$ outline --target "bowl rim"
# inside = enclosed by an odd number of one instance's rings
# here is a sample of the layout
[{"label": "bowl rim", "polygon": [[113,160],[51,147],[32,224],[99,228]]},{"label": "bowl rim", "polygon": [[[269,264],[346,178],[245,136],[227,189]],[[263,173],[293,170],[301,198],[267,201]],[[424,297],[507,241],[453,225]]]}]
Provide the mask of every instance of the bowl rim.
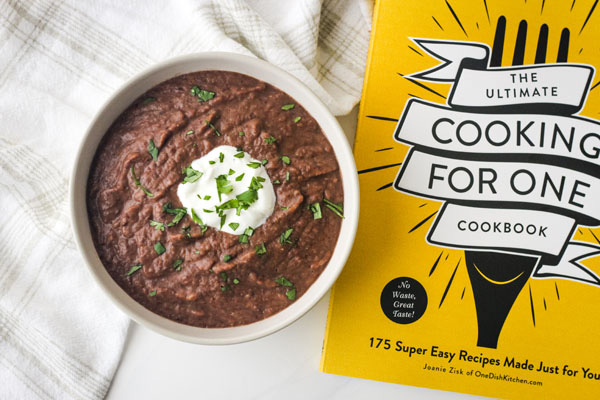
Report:
[{"label": "bowl rim", "polygon": [[[292,75],[280,68],[260,59],[235,53],[219,52],[203,52],[174,57],[158,63],[137,74],[118,87],[100,107],[90,122],[80,141],[74,160],[69,183],[69,207],[74,239],[88,270],[100,288],[120,310],[139,324],[167,337],[196,344],[231,344],[251,341],[271,334],[291,324],[309,311],[329,290],[341,272],[350,254],[358,225],[359,209],[359,187],[357,171],[350,144],[338,122],[321,100],[303,83]],[[204,70],[221,70],[241,73],[266,82],[285,92],[305,108],[319,124],[334,150],[342,178],[344,194],[344,218],[332,256],[322,272],[303,295],[284,309],[264,319],[245,325],[223,328],[201,328],[180,323],[159,315],[145,308],[126,293],[110,276],[101,262],[92,241],[87,209],[87,183],[90,167],[98,146],[107,129],[101,126],[110,126],[118,115],[130,105],[132,101],[159,83],[185,73]],[[203,64],[219,66],[203,68]],[[190,65],[195,65],[195,69],[185,69]],[[184,69],[176,74],[178,68]],[[158,82],[149,84],[154,79]]]}]

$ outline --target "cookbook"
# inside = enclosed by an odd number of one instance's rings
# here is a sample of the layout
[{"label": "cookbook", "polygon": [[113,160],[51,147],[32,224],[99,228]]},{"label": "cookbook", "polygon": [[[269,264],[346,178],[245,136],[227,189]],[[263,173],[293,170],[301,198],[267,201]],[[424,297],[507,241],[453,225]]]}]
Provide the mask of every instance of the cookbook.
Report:
[{"label": "cookbook", "polygon": [[360,221],[354,247],[347,264],[332,291],[321,363],[322,372],[417,386],[510,399],[549,397],[597,398],[600,394],[600,348],[596,345],[600,324],[600,73],[600,11],[595,0],[445,0],[411,1],[381,0],[375,3],[372,33],[354,150],[361,187]]}]

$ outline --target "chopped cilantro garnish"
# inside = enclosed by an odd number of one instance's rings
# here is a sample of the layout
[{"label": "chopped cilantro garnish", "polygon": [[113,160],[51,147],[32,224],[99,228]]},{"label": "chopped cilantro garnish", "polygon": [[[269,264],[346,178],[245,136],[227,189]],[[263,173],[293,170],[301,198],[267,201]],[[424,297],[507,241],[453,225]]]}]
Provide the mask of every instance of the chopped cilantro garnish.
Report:
[{"label": "chopped cilantro garnish", "polygon": [[225,292],[226,291],[230,288],[229,287],[228,285],[225,285],[221,286],[221,291]]},{"label": "chopped cilantro garnish", "polygon": [[181,264],[182,264],[184,260],[180,258],[181,259],[178,259],[174,262],[173,267],[176,271],[180,271],[181,269]]},{"label": "chopped cilantro garnish", "polygon": [[296,123],[300,121],[301,119],[301,117],[299,116],[294,119],[294,123]]},{"label": "chopped cilantro garnish", "polygon": [[155,227],[156,230],[164,231],[165,229],[165,227],[163,223],[157,221],[151,220],[150,219],[149,225]]},{"label": "chopped cilantro garnish", "polygon": [[219,201],[221,201],[221,195],[230,193],[233,191],[233,187],[230,181],[228,180],[227,175],[221,174],[223,175],[219,175],[216,179],[217,190],[219,198]]},{"label": "chopped cilantro garnish", "polygon": [[235,285],[239,284],[240,280],[239,282],[239,279],[235,278],[234,277],[233,282]]},{"label": "chopped cilantro garnish", "polygon": [[256,190],[263,188],[263,185],[260,183],[265,181],[265,179],[261,177],[252,177],[249,189]]},{"label": "chopped cilantro garnish", "polygon": [[296,297],[296,289],[294,288],[287,290],[285,294],[288,299],[290,300],[294,300]]},{"label": "chopped cilantro garnish", "polygon": [[280,278],[275,279],[275,282],[282,286],[293,287],[293,284],[288,279],[283,276],[279,277]]},{"label": "chopped cilantro garnish", "polygon": [[255,247],[256,254],[261,255],[262,255],[266,254],[267,250],[265,246],[265,244],[264,242]]},{"label": "chopped cilantro garnish", "polygon": [[185,208],[172,208],[172,207],[171,203],[165,203],[163,206],[163,211],[171,215],[175,215],[171,223],[170,223],[166,226],[174,226],[178,224],[185,216],[187,213],[187,209]]},{"label": "chopped cilantro garnish", "polygon": [[155,243],[154,248],[154,249],[158,255],[162,255],[166,250],[165,248],[160,241],[159,241]]},{"label": "chopped cilantro garnish", "polygon": [[280,242],[282,245],[287,244],[293,244],[293,242],[290,238],[291,235],[293,231],[293,228],[287,228],[286,231],[281,234],[280,238]]},{"label": "chopped cilantro garnish", "polygon": [[224,214],[220,216],[220,229],[222,229],[226,221],[227,216]]},{"label": "chopped cilantro garnish", "polygon": [[281,210],[287,210],[291,207],[280,207]]},{"label": "chopped cilantro garnish", "polygon": [[199,250],[195,250],[194,254],[195,253],[196,254],[200,254],[200,251]]},{"label": "chopped cilantro garnish", "polygon": [[284,155],[285,156],[281,156],[280,158],[284,164],[288,165],[292,162],[291,161],[289,157]]},{"label": "chopped cilantro garnish", "polygon": [[242,180],[245,174],[246,173],[243,173],[237,177],[236,178],[235,180],[239,182],[240,181]]},{"label": "chopped cilantro garnish", "polygon": [[210,121],[206,120],[206,125],[208,125],[214,132],[216,136],[221,136],[221,134],[218,130]]},{"label": "chopped cilantro garnish", "polygon": [[296,297],[296,289],[293,284],[292,282],[291,282],[286,278],[282,276],[275,280],[275,282],[282,286],[290,288],[288,289],[287,289],[285,294],[288,299],[293,301]]},{"label": "chopped cilantro garnish", "polygon": [[264,139],[264,141],[268,144],[272,144],[276,142],[278,140],[274,137],[272,136],[268,136],[270,137]]},{"label": "chopped cilantro garnish", "polygon": [[228,225],[231,229],[235,231],[239,226],[239,223],[229,223]]},{"label": "chopped cilantro garnish", "polygon": [[286,172],[285,180],[288,182],[290,181],[290,173],[291,172],[287,171]]},{"label": "chopped cilantro garnish", "polygon": [[208,209],[204,209],[202,210],[206,213],[212,213],[215,211],[213,210]]},{"label": "chopped cilantro garnish", "polygon": [[137,177],[135,173],[134,167],[132,164],[131,169],[131,171],[132,177],[136,186],[140,188],[148,197],[152,197],[155,195],[152,193],[142,185],[140,181]]},{"label": "chopped cilantro garnish", "polygon": [[190,130],[186,132],[186,135],[189,135],[194,134],[194,130]]},{"label": "chopped cilantro garnish", "polygon": [[320,203],[319,204],[318,202],[311,205],[310,204],[310,209],[313,213],[313,219],[321,219],[322,217],[322,213]]},{"label": "chopped cilantro garnish", "polygon": [[197,86],[193,86],[191,90],[191,95],[196,97],[198,98],[198,102],[204,102],[209,100],[215,97],[215,92],[208,91],[203,89],[201,89]]},{"label": "chopped cilantro garnish", "polygon": [[182,232],[184,233],[186,238],[191,238],[191,234],[190,230],[191,228],[190,226],[186,226],[181,228]]},{"label": "chopped cilantro garnish", "polygon": [[214,165],[216,162],[217,161],[210,160],[209,163],[210,165]]},{"label": "chopped cilantro garnish", "polygon": [[234,157],[239,158],[243,158],[244,156],[244,152],[242,151],[239,152],[234,155]]},{"label": "chopped cilantro garnish", "polygon": [[148,97],[141,103],[145,105],[153,102],[156,101],[156,98],[152,97]]},{"label": "chopped cilantro garnish", "polygon": [[264,166],[265,165],[269,162],[267,161],[269,160],[266,159],[262,160],[261,164]]},{"label": "chopped cilantro garnish", "polygon": [[247,166],[251,168],[255,169],[259,168],[262,164],[259,162],[250,162],[252,163],[248,163]]},{"label": "chopped cilantro garnish", "polygon": [[250,227],[248,227],[244,232],[244,234],[240,236],[239,241],[241,243],[248,243],[249,237],[253,235],[254,231],[254,229]]},{"label": "chopped cilantro garnish", "polygon": [[206,201],[211,199],[211,196],[209,195],[205,195],[203,199]]},{"label": "chopped cilantro garnish", "polygon": [[131,267],[127,274],[127,276],[129,276],[136,272],[142,268],[142,264],[136,264]]},{"label": "chopped cilantro garnish", "polygon": [[201,178],[203,174],[203,172],[196,170],[190,165],[182,170],[182,173],[186,175],[182,183],[182,184],[195,182]]},{"label": "chopped cilantro garnish", "polygon": [[274,184],[278,185],[281,184],[280,180],[274,180],[273,183]]},{"label": "chopped cilantro garnish", "polygon": [[219,162],[222,163],[223,163],[224,159],[224,153],[221,152],[219,155]]},{"label": "chopped cilantro garnish", "polygon": [[154,161],[157,161],[159,149],[155,146],[155,144],[152,138],[151,140],[150,138],[148,146],[148,151],[149,153],[152,157]]},{"label": "chopped cilantro garnish", "polygon": [[328,208],[341,218],[344,218],[343,212],[343,208],[341,204],[334,203],[329,200],[325,198],[324,197],[323,202],[324,202],[326,207]]},{"label": "chopped cilantro garnish", "polygon": [[157,290],[153,290],[155,291],[151,291],[149,294],[150,297],[153,297],[157,294]]},{"label": "chopped cilantro garnish", "polygon": [[245,136],[245,133],[242,131],[241,131],[237,134],[240,136]]},{"label": "chopped cilantro garnish", "polygon": [[205,225],[200,225],[201,229],[201,234],[203,235],[208,229],[208,225],[204,224]]},{"label": "chopped cilantro garnish", "polygon": [[250,189],[236,196],[236,199],[240,201],[249,204],[247,205],[254,203],[258,198],[258,194],[256,190]]},{"label": "chopped cilantro garnish", "polygon": [[227,254],[223,256],[223,261],[225,262],[229,262],[231,260],[232,256],[228,254]]},{"label": "chopped cilantro garnish", "polygon": [[192,219],[196,224],[203,225],[203,222],[199,216],[198,218],[198,216],[193,208],[191,210],[192,215]]},{"label": "chopped cilantro garnish", "polygon": [[295,104],[291,103],[293,104],[287,104],[282,106],[281,109],[285,111],[293,109],[295,106]]},{"label": "chopped cilantro garnish", "polygon": [[229,169],[228,174],[228,175],[232,175],[236,172],[232,169]]}]

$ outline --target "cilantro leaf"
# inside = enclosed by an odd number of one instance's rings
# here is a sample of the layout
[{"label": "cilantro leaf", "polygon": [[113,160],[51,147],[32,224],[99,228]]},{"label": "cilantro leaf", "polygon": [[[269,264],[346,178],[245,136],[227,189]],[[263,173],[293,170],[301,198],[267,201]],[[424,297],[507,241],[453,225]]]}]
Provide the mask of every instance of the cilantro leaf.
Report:
[{"label": "cilantro leaf", "polygon": [[293,284],[288,279],[283,276],[279,277],[280,278],[275,279],[275,282],[282,286],[293,287]]},{"label": "cilantro leaf", "polygon": [[165,229],[165,228],[164,224],[158,221],[150,220],[149,225],[155,227],[156,230],[164,231]]},{"label": "cilantro leaf", "polygon": [[320,205],[320,203],[316,202],[318,203],[315,203],[310,206],[310,209],[313,213],[313,219],[321,219],[322,217],[322,213]]},{"label": "cilantro leaf", "polygon": [[168,214],[176,216],[171,220],[173,221],[166,226],[174,226],[178,224],[185,216],[187,213],[187,209],[185,208],[172,208],[172,207],[171,203],[165,203],[163,206],[163,211],[167,213]]},{"label": "cilantro leaf", "polygon": [[182,173],[186,175],[182,183],[182,184],[189,183],[187,182],[192,183],[197,181],[203,176],[203,172],[196,170],[190,165],[182,170]]},{"label": "cilantro leaf", "polygon": [[140,181],[137,177],[135,173],[134,167],[132,164],[131,169],[131,171],[132,177],[136,186],[140,188],[148,197],[152,197],[155,195],[152,193],[142,185]]},{"label": "cilantro leaf", "polygon": [[295,106],[295,104],[291,103],[292,104],[287,104],[282,106],[281,109],[285,111],[293,109]]},{"label": "cilantro leaf", "polygon": [[181,264],[182,264],[184,260],[180,258],[174,262],[173,267],[176,271],[181,271]]},{"label": "cilantro leaf", "polygon": [[254,229],[250,227],[248,227],[244,232],[244,234],[240,236],[239,241],[241,243],[248,243],[249,239],[253,234],[254,233]]},{"label": "cilantro leaf", "polygon": [[196,224],[203,225],[203,222],[199,216],[198,218],[198,216],[193,208],[191,210],[192,215],[192,219]]},{"label": "cilantro leaf", "polygon": [[216,179],[217,190],[219,198],[219,201],[221,201],[221,195],[230,193],[233,191],[233,187],[231,183],[228,179],[227,175],[223,174],[214,179]]},{"label": "cilantro leaf", "polygon": [[263,255],[267,253],[267,250],[265,246],[265,244],[264,242],[255,247],[256,254],[261,255]]},{"label": "cilantro leaf", "polygon": [[215,97],[215,92],[213,92],[202,89],[195,85],[195,86],[192,87],[191,91],[191,95],[196,97],[198,98],[198,102],[205,102]]},{"label": "cilantro leaf", "polygon": [[130,276],[142,268],[142,264],[136,264],[131,267],[127,274],[127,276]]},{"label": "cilantro leaf", "polygon": [[221,136],[221,134],[218,130],[210,121],[206,120],[205,121],[207,126],[209,126],[214,132],[216,136]]},{"label": "cilantro leaf", "polygon": [[158,255],[162,255],[166,250],[165,248],[160,241],[159,241],[155,243],[154,248],[154,249]]},{"label": "cilantro leaf", "polygon": [[285,294],[288,299],[291,300],[295,300],[296,296],[296,289],[294,288],[287,290]]},{"label": "cilantro leaf", "polygon": [[152,138],[151,140],[150,138],[148,146],[148,151],[149,153],[152,157],[154,161],[157,161],[159,149],[155,146],[155,144]]},{"label": "cilantro leaf", "polygon": [[340,204],[334,203],[329,200],[325,198],[324,197],[323,202],[324,202],[326,207],[328,208],[341,218],[344,218],[343,211],[343,206]]},{"label": "cilantro leaf", "polygon": [[281,234],[280,238],[280,242],[282,245],[287,244],[293,244],[293,242],[290,238],[291,235],[293,231],[293,228],[289,228]]}]

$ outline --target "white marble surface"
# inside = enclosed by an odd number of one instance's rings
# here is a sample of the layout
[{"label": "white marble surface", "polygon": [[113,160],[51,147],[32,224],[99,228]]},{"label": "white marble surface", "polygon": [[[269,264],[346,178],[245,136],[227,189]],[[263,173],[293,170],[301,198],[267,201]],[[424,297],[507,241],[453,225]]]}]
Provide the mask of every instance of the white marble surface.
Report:
[{"label": "white marble surface", "polygon": [[[477,399],[481,397],[332,375],[318,372],[329,298],[328,294],[310,311],[296,322],[284,329],[267,337],[247,343],[225,346],[202,346],[180,342],[164,337],[134,323],[130,328],[121,362],[107,396],[108,400],[121,399],[275,399],[279,400],[308,399],[413,399]],[[352,143],[356,126],[357,108],[349,115],[338,119]]]}]

